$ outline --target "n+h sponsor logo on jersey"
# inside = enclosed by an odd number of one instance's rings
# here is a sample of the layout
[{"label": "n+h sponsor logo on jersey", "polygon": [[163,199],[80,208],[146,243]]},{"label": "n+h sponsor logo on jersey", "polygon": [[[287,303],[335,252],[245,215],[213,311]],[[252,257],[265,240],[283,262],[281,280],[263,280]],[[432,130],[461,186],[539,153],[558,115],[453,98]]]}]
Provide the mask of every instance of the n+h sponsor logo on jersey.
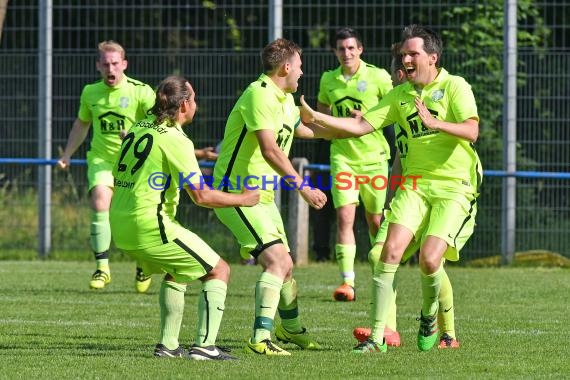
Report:
[{"label": "n+h sponsor logo on jersey", "polygon": [[99,117],[99,121],[100,125],[101,133],[106,134],[118,134],[121,130],[125,129],[125,116],[119,114],[112,111],[109,111]]},{"label": "n+h sponsor logo on jersey", "polygon": [[342,117],[350,117],[352,114],[352,110],[362,110],[362,100],[358,99],[348,96],[346,96],[334,102],[334,105],[336,109],[337,113],[335,116]]}]

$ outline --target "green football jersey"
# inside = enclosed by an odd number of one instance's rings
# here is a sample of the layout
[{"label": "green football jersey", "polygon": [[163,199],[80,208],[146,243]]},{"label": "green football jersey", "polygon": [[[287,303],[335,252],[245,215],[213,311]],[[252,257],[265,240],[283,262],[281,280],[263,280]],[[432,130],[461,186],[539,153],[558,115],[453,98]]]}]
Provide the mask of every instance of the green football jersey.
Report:
[{"label": "green football jersey", "polygon": [[[338,117],[350,117],[353,110],[360,110],[363,114],[377,104],[381,98],[387,94],[392,88],[391,78],[387,71],[361,61],[360,67],[352,77],[346,80],[343,75],[341,67],[322,73],[318,97],[320,103],[330,106],[332,115]],[[331,160],[339,160],[353,164],[364,165],[389,160],[390,148],[381,130],[359,137],[332,140],[330,152]]]},{"label": "green football jersey", "polygon": [[462,77],[451,75],[442,67],[435,80],[418,93],[410,82],[399,85],[381,100],[382,101],[363,116],[376,130],[396,122],[399,126],[396,138],[399,150],[404,159],[402,163],[403,175],[418,175],[427,180],[449,180],[476,194],[482,179],[482,168],[477,152],[471,142],[443,132],[430,129],[423,126],[415,105],[414,100],[418,95],[435,118],[454,123],[460,123],[468,119],[479,120],[476,103],[471,87]]},{"label": "green football jersey", "polygon": [[117,87],[110,87],[101,80],[85,86],[81,94],[78,118],[85,122],[91,122],[93,133],[90,147],[90,151],[93,156],[112,162],[115,160],[115,156],[121,144],[119,134],[121,130],[127,130],[137,121],[145,118],[147,114],[154,104],[155,94],[151,86],[125,76]]},{"label": "green football jersey", "polygon": [[271,202],[274,198],[274,188],[280,185],[280,176],[266,161],[262,154],[255,132],[261,130],[270,130],[274,132],[276,143],[284,153],[288,155],[292,144],[294,131],[300,122],[300,114],[292,95],[283,91],[266,75],[262,74],[257,80],[249,85],[237,101],[229,115],[226,125],[219,155],[214,168],[214,187],[219,190],[234,192],[241,192],[245,184],[251,187],[257,187],[260,191],[261,202]]},{"label": "green football jersey", "polygon": [[164,124],[158,125],[149,120],[142,120],[133,126],[123,141],[120,152],[113,168],[113,174],[115,178],[114,191],[110,211],[110,216],[113,238],[117,247],[125,249],[141,249],[166,243],[174,239],[173,230],[177,223],[175,219],[180,193],[185,184],[203,184],[202,175],[194,153],[194,145],[179,126],[169,127]]}]

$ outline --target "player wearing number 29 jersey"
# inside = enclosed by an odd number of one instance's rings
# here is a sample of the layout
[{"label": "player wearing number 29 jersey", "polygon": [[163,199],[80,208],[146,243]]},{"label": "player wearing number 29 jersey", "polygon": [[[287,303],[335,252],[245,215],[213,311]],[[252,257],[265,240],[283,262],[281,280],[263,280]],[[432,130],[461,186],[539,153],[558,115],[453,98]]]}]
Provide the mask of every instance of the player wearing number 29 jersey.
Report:
[{"label": "player wearing number 29 jersey", "polygon": [[[118,164],[114,166],[115,188],[112,202],[111,219],[121,220],[113,228],[115,244],[124,249],[140,249],[160,245],[173,239],[173,233],[180,224],[175,220],[177,206],[179,205],[180,181],[191,175],[193,180],[202,175],[194,153],[194,145],[178,125],[169,128],[165,123],[158,125],[148,120],[143,120],[133,126],[123,141],[123,147],[118,157]],[[131,149],[133,154],[125,154]]]},{"label": "player wearing number 29 jersey", "polygon": [[[145,274],[166,273],[159,294],[161,335],[159,344],[155,347],[154,355],[161,357],[180,357],[187,356],[191,359],[206,360],[227,360],[236,359],[214,346],[223,314],[229,274],[229,265],[197,235],[181,226],[175,219],[180,192],[183,188],[197,205],[208,207],[252,206],[259,201],[259,193],[246,191],[240,194],[228,194],[202,186],[193,145],[181,128],[192,121],[197,108],[193,88],[184,77],[172,76],[165,79],[158,85],[155,104],[152,109],[155,121],[142,121],[132,128],[123,141],[119,157],[113,168],[115,179],[115,190],[110,213],[112,230],[117,247],[140,263]],[[198,317],[195,341],[186,355],[178,340],[183,318],[186,284],[199,278],[203,283],[198,298]]]}]

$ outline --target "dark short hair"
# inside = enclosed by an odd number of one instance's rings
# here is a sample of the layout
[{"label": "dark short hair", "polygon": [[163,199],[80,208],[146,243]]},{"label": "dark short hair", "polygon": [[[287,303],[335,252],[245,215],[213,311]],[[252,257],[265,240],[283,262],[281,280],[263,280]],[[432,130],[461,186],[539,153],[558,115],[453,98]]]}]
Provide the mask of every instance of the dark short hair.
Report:
[{"label": "dark short hair", "polygon": [[351,38],[355,38],[357,42],[357,47],[362,47],[362,42],[360,36],[357,31],[349,27],[345,27],[338,29],[335,34],[334,39],[331,44],[333,48],[336,48],[336,45],[337,41],[341,40],[345,40]]},{"label": "dark short hair", "polygon": [[413,24],[405,27],[402,33],[402,43],[409,39],[414,38],[422,38],[424,43],[422,48],[429,54],[434,54],[434,53],[438,55],[438,62],[439,62],[443,53],[443,42],[440,36],[434,31],[430,29],[417,24]]}]

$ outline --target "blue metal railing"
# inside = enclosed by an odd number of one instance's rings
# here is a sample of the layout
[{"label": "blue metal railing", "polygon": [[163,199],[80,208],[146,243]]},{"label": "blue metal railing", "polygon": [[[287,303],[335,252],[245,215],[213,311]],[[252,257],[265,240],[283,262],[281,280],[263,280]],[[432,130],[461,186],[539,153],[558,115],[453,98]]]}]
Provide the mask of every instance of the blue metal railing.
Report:
[{"label": "blue metal railing", "polygon": [[[505,177],[528,178],[555,179],[570,179],[570,172],[551,172],[529,171],[520,171],[510,172],[499,170],[484,170],[483,175],[489,177]],[[0,158],[0,164],[39,165],[53,165],[57,164],[57,159],[24,158],[23,158]],[[330,166],[325,164],[310,164],[303,167],[308,170],[325,171],[330,171]],[[70,164],[79,165],[86,165],[86,160],[82,159],[72,159]],[[200,166],[206,168],[214,166],[214,162],[206,161],[200,161]]]}]

